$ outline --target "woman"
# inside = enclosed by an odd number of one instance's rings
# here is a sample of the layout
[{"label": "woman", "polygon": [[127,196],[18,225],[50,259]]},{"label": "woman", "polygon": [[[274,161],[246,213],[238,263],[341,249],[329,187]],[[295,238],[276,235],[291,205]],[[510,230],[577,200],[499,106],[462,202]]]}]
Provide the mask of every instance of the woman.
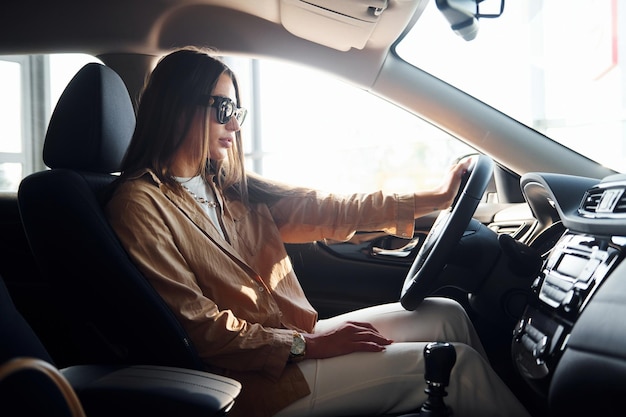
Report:
[{"label": "woman", "polygon": [[284,416],[370,414],[416,410],[425,399],[422,352],[426,341],[443,340],[457,343],[457,363],[451,380],[449,404],[458,410],[456,415],[494,415],[505,406],[511,415],[526,415],[524,410],[487,364],[482,347],[463,309],[452,300],[428,299],[414,312],[407,312],[397,304],[380,306],[321,321],[303,293],[285,250],[284,242],[308,242],[327,238],[345,241],[357,230],[381,230],[404,237],[412,236],[415,218],[450,204],[468,163],[454,165],[439,188],[413,195],[389,196],[379,193],[341,197],[310,190],[279,185],[245,173],[240,129],[247,112],[239,106],[239,92],[235,75],[208,51],[185,47],[163,58],[152,73],[141,98],[135,132],[124,162],[123,171],[106,209],[109,220],[133,260],[175,313],[190,336],[208,370],[238,379],[244,387],[230,415]]}]

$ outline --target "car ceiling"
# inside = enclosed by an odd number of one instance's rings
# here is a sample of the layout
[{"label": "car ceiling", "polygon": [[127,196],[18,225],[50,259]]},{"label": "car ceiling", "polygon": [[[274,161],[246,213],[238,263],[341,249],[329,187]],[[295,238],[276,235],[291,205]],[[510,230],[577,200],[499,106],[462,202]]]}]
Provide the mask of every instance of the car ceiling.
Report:
[{"label": "car ceiling", "polygon": [[[371,85],[391,46],[422,12],[429,0],[253,0],[110,0],[98,2],[90,0],[27,0],[4,5],[0,20],[0,54],[15,54],[61,52],[82,52],[96,56],[134,53],[148,55],[160,55],[172,48],[190,44],[212,46],[226,54],[239,53],[288,59],[296,57],[305,64],[324,68],[324,62],[340,63],[338,73],[344,71],[357,84]],[[354,54],[358,56],[359,65],[354,64]],[[382,10],[378,17],[373,10]],[[346,63],[342,71],[341,61]]]}]

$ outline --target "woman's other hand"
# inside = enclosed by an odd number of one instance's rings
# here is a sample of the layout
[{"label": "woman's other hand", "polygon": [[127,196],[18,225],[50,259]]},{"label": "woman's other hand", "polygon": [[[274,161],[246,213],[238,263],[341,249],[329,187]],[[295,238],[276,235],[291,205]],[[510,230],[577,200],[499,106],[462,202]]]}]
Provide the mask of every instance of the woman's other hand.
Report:
[{"label": "woman's other hand", "polygon": [[306,351],[305,358],[318,359],[327,358],[344,355],[355,352],[377,352],[384,351],[386,346],[394,342],[382,336],[370,323],[351,322],[347,322],[334,329],[321,333],[303,334],[306,341]]}]

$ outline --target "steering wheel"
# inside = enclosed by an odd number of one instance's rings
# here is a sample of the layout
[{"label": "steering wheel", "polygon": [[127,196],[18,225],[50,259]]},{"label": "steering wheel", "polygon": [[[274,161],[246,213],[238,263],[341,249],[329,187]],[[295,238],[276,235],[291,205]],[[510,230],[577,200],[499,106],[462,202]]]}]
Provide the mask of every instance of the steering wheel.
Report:
[{"label": "steering wheel", "polygon": [[405,279],[401,294],[400,301],[405,310],[414,310],[432,290],[439,274],[443,270],[452,251],[458,243],[472,218],[493,174],[494,162],[488,156],[478,155],[473,161],[468,171],[463,178],[457,194],[450,208],[441,211],[419,251]]}]

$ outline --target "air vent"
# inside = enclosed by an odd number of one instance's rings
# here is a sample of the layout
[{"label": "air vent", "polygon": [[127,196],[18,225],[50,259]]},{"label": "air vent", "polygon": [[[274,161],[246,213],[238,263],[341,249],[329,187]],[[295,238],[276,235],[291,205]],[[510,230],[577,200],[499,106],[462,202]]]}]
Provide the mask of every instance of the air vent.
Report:
[{"label": "air vent", "polygon": [[603,194],[604,190],[600,189],[594,189],[587,191],[585,196],[581,205],[581,210],[585,212],[591,213],[595,213],[598,207]]},{"label": "air vent", "polygon": [[626,214],[626,195],[624,187],[620,186],[621,187],[601,188],[593,188],[587,191],[579,209],[579,213],[582,215],[590,215],[594,217],[602,217],[606,215],[619,214]]},{"label": "air vent", "polygon": [[620,197],[615,206],[613,212],[616,213],[626,213],[626,193],[622,193],[621,197]]}]

